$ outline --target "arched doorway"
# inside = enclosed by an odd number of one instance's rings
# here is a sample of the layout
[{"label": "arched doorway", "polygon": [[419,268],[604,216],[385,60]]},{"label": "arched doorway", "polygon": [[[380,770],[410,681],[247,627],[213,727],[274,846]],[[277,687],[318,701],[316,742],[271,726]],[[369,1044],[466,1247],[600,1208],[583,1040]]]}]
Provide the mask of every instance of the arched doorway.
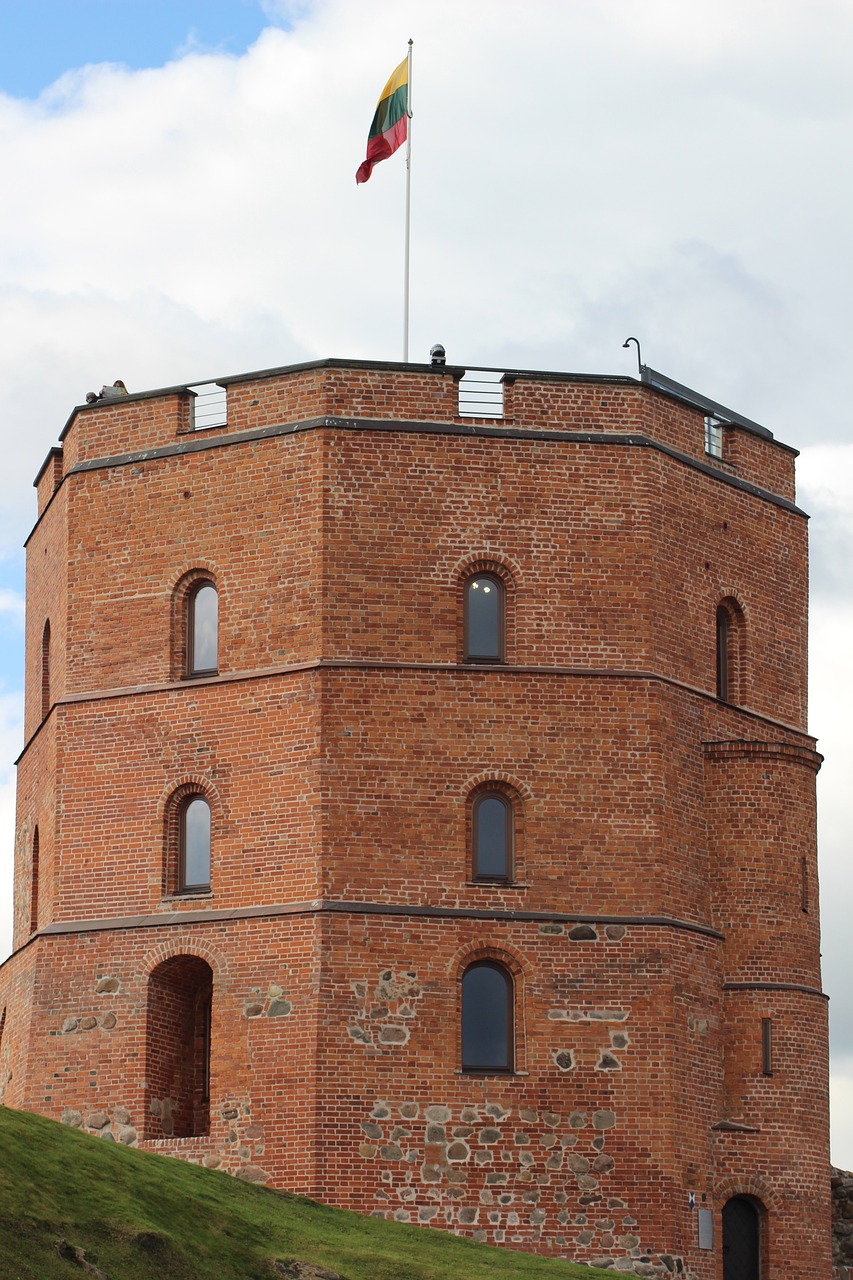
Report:
[{"label": "arched doorway", "polygon": [[151,973],[148,986],[146,1053],[147,1107],[146,1138],[198,1136],[209,1132],[210,1023],[213,974],[209,965],[198,956],[178,955],[163,962]]},{"label": "arched doorway", "polygon": [[722,1212],[723,1262],[723,1280],[760,1280],[761,1220],[759,1208],[753,1200],[745,1196],[735,1196],[726,1203]]}]

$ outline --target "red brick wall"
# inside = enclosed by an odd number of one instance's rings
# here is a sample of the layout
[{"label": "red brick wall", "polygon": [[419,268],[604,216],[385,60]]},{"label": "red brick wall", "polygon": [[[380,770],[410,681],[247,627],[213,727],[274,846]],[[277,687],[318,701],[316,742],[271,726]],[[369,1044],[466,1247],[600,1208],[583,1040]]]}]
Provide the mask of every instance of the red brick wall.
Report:
[{"label": "red brick wall", "polygon": [[[705,456],[702,412],[639,384],[520,375],[508,384],[504,420],[477,424],[458,418],[454,372],[326,364],[229,383],[228,426],[191,436],[182,392],[80,410],[65,433],[62,481],[28,543],[27,744],[19,771],[15,955],[0,970],[0,1083],[8,1103],[340,1204],[527,1249],[705,1280],[720,1280],[720,1212],[729,1194],[753,1195],[765,1214],[766,1280],[829,1276],[825,1004],[819,993],[813,742],[805,733],[806,522],[792,508],[792,452],[739,426],[726,428],[726,458],[717,467]],[[461,1072],[460,974],[478,956],[505,963],[515,982],[515,1071],[509,1075]],[[518,874],[510,884],[470,882],[470,795],[491,780],[514,796]],[[211,892],[176,896],[169,799],[186,786],[203,791],[213,811]],[[462,587],[466,573],[489,569],[507,583],[507,663],[476,666],[463,662]],[[182,677],[182,580],[197,571],[219,589],[219,674]],[[736,600],[745,624],[736,706],[715,698],[715,611],[722,598]],[[198,1059],[197,1002],[204,962],[213,976],[210,1133],[194,1080],[174,1074],[178,1060]],[[39,646],[50,615],[53,711],[41,724]],[[39,934],[28,943],[34,825],[40,833]],[[715,1212],[716,1249],[698,1250],[696,1207]],[[761,1024],[773,1019],[774,1073],[762,1074]],[[277,429],[328,417],[330,424],[291,433]],[[733,477],[770,491],[778,500],[726,482]],[[178,1133],[162,1136],[165,1098]]]}]

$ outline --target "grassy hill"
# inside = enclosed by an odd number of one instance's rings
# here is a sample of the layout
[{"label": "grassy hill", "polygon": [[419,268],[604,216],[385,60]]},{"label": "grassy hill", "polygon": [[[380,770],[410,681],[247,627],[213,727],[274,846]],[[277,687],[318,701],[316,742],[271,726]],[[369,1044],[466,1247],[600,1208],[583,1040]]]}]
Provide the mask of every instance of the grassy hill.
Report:
[{"label": "grassy hill", "polygon": [[308,1262],[351,1280],[594,1280],[612,1273],[475,1244],[435,1230],[410,1227],[332,1209],[309,1200],[245,1184],[222,1174],[99,1140],[41,1117],[0,1107],[0,1279],[5,1280],[150,1280],[269,1280],[301,1274],[290,1261]]}]

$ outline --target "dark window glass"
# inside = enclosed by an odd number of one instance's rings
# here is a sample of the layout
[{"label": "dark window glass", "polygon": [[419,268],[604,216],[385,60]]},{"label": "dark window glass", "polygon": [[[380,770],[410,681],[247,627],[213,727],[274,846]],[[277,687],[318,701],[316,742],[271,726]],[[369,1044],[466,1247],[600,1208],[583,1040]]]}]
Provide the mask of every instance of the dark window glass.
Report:
[{"label": "dark window glass", "polygon": [[218,596],[215,587],[210,583],[204,583],[190,596],[188,608],[188,674],[196,674],[216,671],[218,664]]},{"label": "dark window glass", "polygon": [[508,879],[510,875],[512,823],[512,807],[500,793],[486,792],[476,796],[473,807],[473,838],[474,846],[473,873],[476,878]]},{"label": "dark window glass", "polygon": [[762,1073],[766,1076],[773,1076],[773,1068],[772,1019],[768,1018],[762,1018]]},{"label": "dark window glass", "polygon": [[185,803],[181,812],[181,889],[209,888],[210,880],[211,848],[211,818],[209,805],[202,796],[194,796]]},{"label": "dark window glass", "polygon": [[503,661],[504,648],[504,586],[495,576],[480,574],[468,580],[465,587],[465,657],[471,659]]},{"label": "dark window glass", "polygon": [[729,696],[729,654],[731,621],[727,610],[723,605],[717,607],[716,622],[717,697],[728,702]]},{"label": "dark window glass", "polygon": [[485,961],[473,965],[464,972],[462,983],[462,1069],[507,1071],[512,1069],[512,980],[508,972],[500,965]]}]

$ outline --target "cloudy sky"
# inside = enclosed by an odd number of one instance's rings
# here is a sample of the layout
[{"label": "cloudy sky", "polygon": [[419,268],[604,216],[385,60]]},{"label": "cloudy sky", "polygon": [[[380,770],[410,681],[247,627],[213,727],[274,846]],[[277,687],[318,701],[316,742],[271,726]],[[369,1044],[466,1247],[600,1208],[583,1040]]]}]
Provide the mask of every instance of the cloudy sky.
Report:
[{"label": "cloudy sky", "polygon": [[35,518],[32,479],[75,403],[118,376],[135,391],[326,355],[400,359],[404,169],[401,153],[378,167],[366,187],[354,184],[377,94],[413,37],[412,358],[441,340],[454,364],[633,374],[637,365],[623,338],[638,335],[646,362],[763,424],[800,450],[799,499],[812,514],[812,728],[827,759],[819,780],[825,982],[831,997],[835,1161],[853,1168],[853,992],[848,959],[853,880],[847,847],[853,756],[847,724],[853,711],[849,636],[853,633],[853,439],[846,374],[853,347],[850,140],[853,117],[853,8],[844,0],[501,0],[0,0],[0,434],[0,957],[11,948],[9,895],[14,818],[13,760],[22,746],[23,541]]}]

